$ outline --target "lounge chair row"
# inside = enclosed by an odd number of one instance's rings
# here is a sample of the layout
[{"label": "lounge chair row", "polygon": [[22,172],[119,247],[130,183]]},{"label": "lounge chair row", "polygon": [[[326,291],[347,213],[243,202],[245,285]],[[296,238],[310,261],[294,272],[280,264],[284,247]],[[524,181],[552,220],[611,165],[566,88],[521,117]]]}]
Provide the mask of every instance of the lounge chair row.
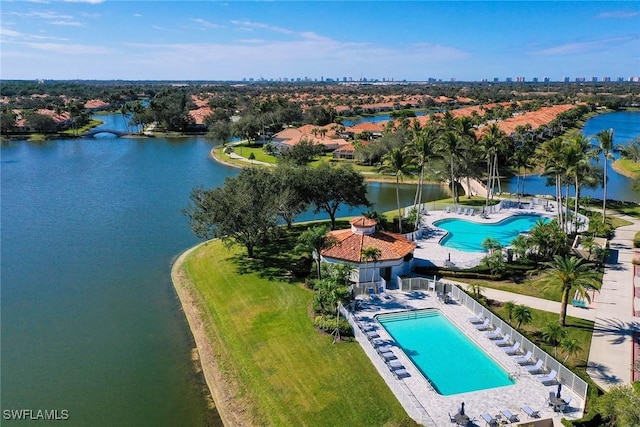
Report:
[{"label": "lounge chair row", "polygon": [[503,419],[508,423],[515,423],[520,421],[518,415],[513,413],[508,409],[501,410],[499,415],[493,416],[488,413],[481,414],[481,418],[485,421],[488,426],[497,426],[501,424]]},{"label": "lounge chair row", "polygon": [[[502,335],[501,327],[498,327],[493,330],[486,332],[484,336],[493,341],[497,346],[502,347],[506,354],[511,355],[516,355],[521,351],[519,342],[512,343],[510,335],[506,334]],[[525,355],[516,357],[515,361],[521,365],[526,365],[522,368],[532,374],[539,374],[544,372],[543,363],[541,359],[537,360],[535,364],[531,364],[533,355],[529,350]],[[491,328],[490,319],[483,317],[482,313],[477,313],[477,315],[468,319],[470,323],[474,324],[475,328],[481,331],[487,330]],[[551,370],[548,374],[538,377],[539,381],[545,384],[552,383],[556,380],[557,370]]]}]

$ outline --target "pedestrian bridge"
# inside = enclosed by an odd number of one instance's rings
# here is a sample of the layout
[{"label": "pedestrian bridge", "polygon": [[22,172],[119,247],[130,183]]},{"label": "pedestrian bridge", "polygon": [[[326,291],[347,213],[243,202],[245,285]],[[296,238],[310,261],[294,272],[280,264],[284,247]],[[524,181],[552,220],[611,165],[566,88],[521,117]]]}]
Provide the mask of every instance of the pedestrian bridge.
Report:
[{"label": "pedestrian bridge", "polygon": [[95,137],[96,134],[103,133],[108,133],[116,136],[117,137],[121,137],[129,134],[129,132],[121,130],[108,129],[94,128],[82,134],[81,136],[84,137],[90,138]]}]

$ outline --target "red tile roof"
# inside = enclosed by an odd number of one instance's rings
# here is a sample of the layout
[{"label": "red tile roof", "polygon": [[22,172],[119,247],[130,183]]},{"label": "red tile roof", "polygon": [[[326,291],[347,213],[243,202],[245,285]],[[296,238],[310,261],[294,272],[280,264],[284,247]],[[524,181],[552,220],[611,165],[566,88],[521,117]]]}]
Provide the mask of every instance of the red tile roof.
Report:
[{"label": "red tile roof", "polygon": [[328,233],[338,241],[336,245],[321,252],[323,256],[356,263],[364,263],[367,261],[362,258],[361,251],[366,248],[370,247],[374,247],[380,250],[381,254],[378,261],[395,260],[400,259],[413,252],[416,246],[413,242],[411,242],[401,235],[384,231],[377,231],[369,235],[363,234],[353,233],[351,229],[337,230]]},{"label": "red tile roof", "polygon": [[358,227],[369,227],[373,226],[377,224],[377,221],[373,219],[362,216],[361,217],[357,217],[352,219],[350,222],[351,225]]},{"label": "red tile roof", "polygon": [[84,105],[84,108],[89,109],[98,109],[105,108],[109,107],[110,104],[102,100],[98,99],[92,99],[87,101],[86,101]]},{"label": "red tile roof", "polygon": [[207,107],[202,107],[194,110],[190,110],[188,113],[194,120],[195,124],[199,125],[203,125],[205,120],[208,116],[212,114],[212,112],[211,108]]}]

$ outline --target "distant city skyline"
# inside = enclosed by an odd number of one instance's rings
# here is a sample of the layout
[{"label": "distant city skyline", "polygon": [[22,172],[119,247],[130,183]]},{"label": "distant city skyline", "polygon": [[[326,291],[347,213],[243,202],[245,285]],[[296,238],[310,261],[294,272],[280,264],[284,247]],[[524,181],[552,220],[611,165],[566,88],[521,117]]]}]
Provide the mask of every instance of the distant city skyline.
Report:
[{"label": "distant city skyline", "polygon": [[55,1],[36,0],[32,1],[3,1],[0,13],[0,79],[164,80],[255,81],[327,80],[426,81],[430,79],[445,81],[531,81],[548,79],[554,82],[584,78],[585,82],[634,78],[640,76],[640,3],[611,1],[593,2],[505,2],[501,1],[481,2],[328,1],[320,2],[115,1],[85,0]]}]

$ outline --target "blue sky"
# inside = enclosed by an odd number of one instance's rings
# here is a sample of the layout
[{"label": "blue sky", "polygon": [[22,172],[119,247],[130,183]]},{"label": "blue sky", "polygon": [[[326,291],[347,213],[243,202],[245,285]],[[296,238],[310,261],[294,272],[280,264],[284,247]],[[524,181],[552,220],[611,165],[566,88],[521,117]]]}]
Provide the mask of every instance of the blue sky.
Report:
[{"label": "blue sky", "polygon": [[320,2],[178,1],[114,1],[86,0],[62,1],[3,1],[0,6],[0,78],[5,79],[105,79],[145,80],[221,80],[341,77],[406,80],[425,80],[430,77],[442,79],[475,80],[523,76],[528,80],[535,77],[560,80],[564,77],[627,77],[640,75],[640,2],[592,1],[557,2],[553,1],[484,2],[468,1],[324,1]]}]

